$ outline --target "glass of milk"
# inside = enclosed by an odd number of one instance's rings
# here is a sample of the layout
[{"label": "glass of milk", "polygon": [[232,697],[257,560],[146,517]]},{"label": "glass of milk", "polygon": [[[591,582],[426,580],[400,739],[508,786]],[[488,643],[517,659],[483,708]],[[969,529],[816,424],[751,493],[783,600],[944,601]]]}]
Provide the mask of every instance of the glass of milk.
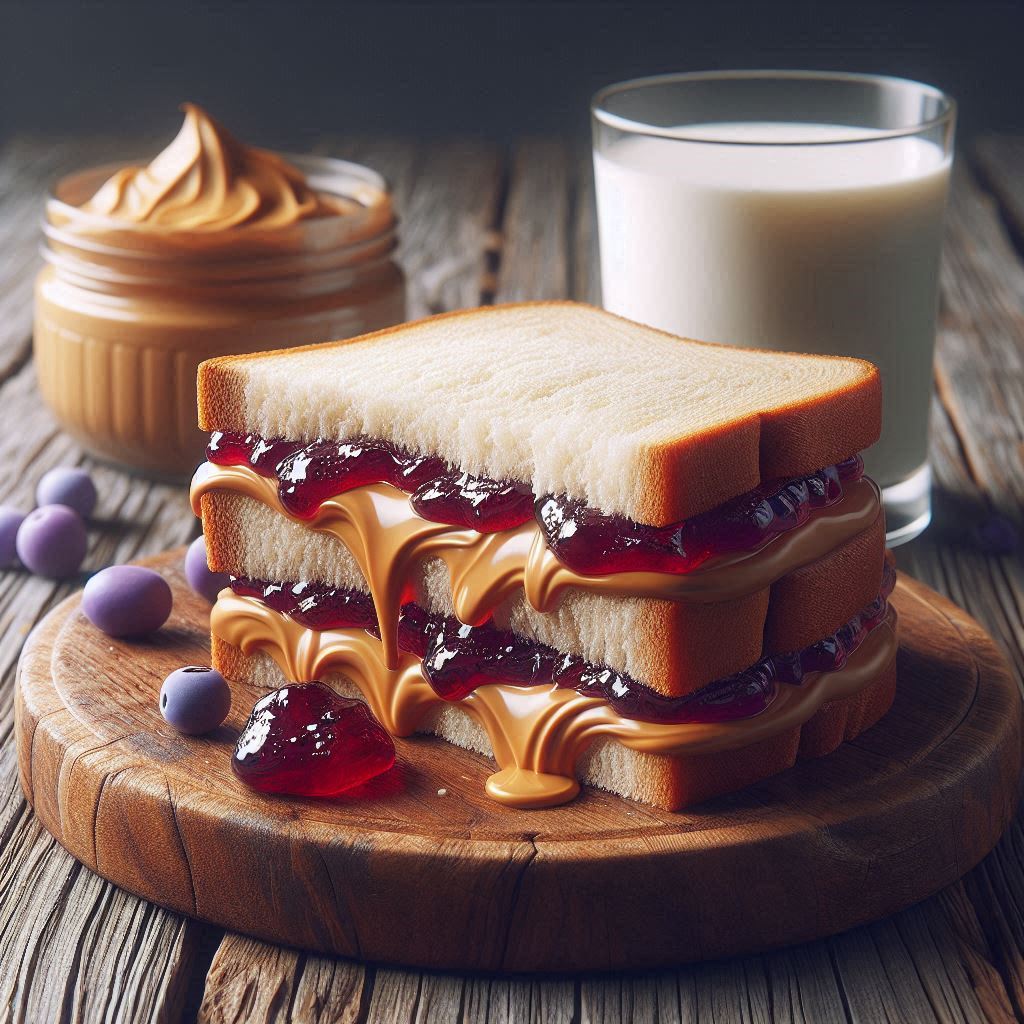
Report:
[{"label": "glass of milk", "polygon": [[596,94],[592,111],[603,303],[608,310],[686,337],[767,349],[850,355],[869,359],[880,367],[883,383],[883,434],[865,456],[868,472],[882,486],[890,545],[906,542],[924,530],[931,518],[927,441],[941,243],[953,145],[955,103],[935,88],[896,78],[819,72],[732,71],[659,76],[614,85]]}]

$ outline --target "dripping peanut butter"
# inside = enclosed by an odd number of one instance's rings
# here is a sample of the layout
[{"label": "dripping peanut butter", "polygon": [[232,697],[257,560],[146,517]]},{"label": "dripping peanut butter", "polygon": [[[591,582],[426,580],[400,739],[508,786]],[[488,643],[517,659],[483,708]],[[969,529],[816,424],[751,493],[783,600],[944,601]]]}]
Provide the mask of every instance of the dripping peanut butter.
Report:
[{"label": "dripping peanut butter", "polygon": [[374,599],[386,657],[393,668],[397,661],[396,631],[400,597],[417,565],[431,556],[439,558],[448,566],[454,609],[460,620],[469,624],[483,623],[506,598],[524,588],[528,602],[539,612],[551,612],[570,587],[601,593],[702,602],[719,602],[758,591],[787,574],[814,561],[866,529],[877,517],[880,499],[876,485],[866,478],[853,483],[839,504],[815,514],[809,522],[759,550],[726,556],[697,572],[681,575],[652,572],[623,572],[605,576],[582,576],[557,560],[534,522],[512,530],[487,534],[423,519],[413,512],[406,494],[387,484],[364,485],[322,502],[313,518],[304,521],[292,515],[281,503],[276,482],[245,466],[225,466],[205,462],[195,474],[191,489],[192,510],[200,516],[202,495],[215,491],[231,491],[260,501],[279,514],[335,537],[351,552]]},{"label": "dripping peanut butter", "polygon": [[[424,519],[414,511],[407,495],[389,484],[361,485],[321,502],[312,518],[299,520],[281,503],[276,481],[258,474],[250,466],[207,463],[196,472],[191,489],[193,510],[201,515],[204,495],[225,490],[260,501],[281,515],[333,536],[351,552],[372,596],[380,639],[358,629],[312,630],[255,599],[224,590],[212,611],[211,634],[248,656],[265,653],[274,660],[287,680],[299,682],[336,674],[357,688],[387,731],[400,736],[428,728],[447,702],[433,691],[419,659],[398,648],[398,609],[416,566],[428,557],[440,558],[448,568],[455,611],[463,623],[482,623],[507,596],[521,588],[537,611],[551,611],[568,588],[685,601],[717,601],[764,587],[861,532],[877,515],[880,495],[870,479],[855,480],[837,504],[818,511],[801,527],[756,550],[724,556],[698,572],[680,576],[655,572],[623,572],[608,576],[585,576],[563,565],[553,555],[536,523],[488,534]],[[768,709],[751,717],[716,723],[658,723],[621,717],[606,700],[550,685],[526,687],[495,682],[478,688],[456,703],[483,731],[500,769],[487,782],[487,792],[496,801],[519,807],[550,806],[573,798],[578,791],[576,763],[597,740],[612,739],[632,749],[653,754],[704,753],[734,749],[802,725],[825,703],[859,693],[891,663],[896,651],[895,612],[890,608],[883,623],[871,631],[842,667],[816,673],[801,686],[778,685]]]},{"label": "dripping peanut butter", "polygon": [[168,147],[150,161],[83,170],[60,181],[45,206],[45,264],[36,284],[35,350],[40,390],[64,427],[95,455],[159,476],[182,477],[200,460],[205,439],[196,428],[195,372],[200,361],[219,354],[266,350],[352,336],[401,322],[405,316],[404,278],[393,259],[397,228],[385,180],[368,168],[324,157],[289,158],[242,144],[197,106],[185,105],[183,127]]},{"label": "dripping peanut butter", "polygon": [[[580,791],[575,772],[577,762],[594,741],[610,738],[632,749],[657,754],[701,754],[738,749],[802,725],[826,703],[850,697],[864,689],[890,665],[896,654],[896,612],[890,607],[885,620],[871,632],[840,669],[816,673],[799,687],[782,684],[767,711],[753,717],[715,723],[662,724],[620,717],[605,700],[549,686],[520,687],[496,682],[479,688],[456,705],[475,720],[485,732],[499,769],[486,783],[487,793],[498,802],[517,807],[545,807],[567,802]],[[212,635],[251,656],[262,652],[272,657],[287,680],[322,679],[336,674],[351,682],[367,702],[378,721],[393,735],[405,736],[429,726],[446,702],[436,695],[421,671],[421,660],[402,652],[389,664],[380,641],[361,630],[312,631],[257,601],[225,590],[211,612]]]}]

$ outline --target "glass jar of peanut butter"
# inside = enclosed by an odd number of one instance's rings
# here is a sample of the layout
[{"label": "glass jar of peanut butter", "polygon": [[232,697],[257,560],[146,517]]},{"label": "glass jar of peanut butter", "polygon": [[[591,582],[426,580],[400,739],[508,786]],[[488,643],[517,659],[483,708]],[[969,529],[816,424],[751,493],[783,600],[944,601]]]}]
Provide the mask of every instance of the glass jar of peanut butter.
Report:
[{"label": "glass jar of peanut butter", "polygon": [[325,157],[288,158],[240,144],[197,107],[185,106],[185,123],[177,138],[147,166],[90,168],[61,179],[45,205],[45,264],[37,279],[34,344],[40,391],[67,431],[95,456],[156,476],[175,478],[189,474],[202,457],[204,438],[197,429],[196,372],[199,361],[216,355],[267,350],[354,336],[401,322],[405,317],[405,278],[394,260],[396,223],[386,182],[369,168]]}]

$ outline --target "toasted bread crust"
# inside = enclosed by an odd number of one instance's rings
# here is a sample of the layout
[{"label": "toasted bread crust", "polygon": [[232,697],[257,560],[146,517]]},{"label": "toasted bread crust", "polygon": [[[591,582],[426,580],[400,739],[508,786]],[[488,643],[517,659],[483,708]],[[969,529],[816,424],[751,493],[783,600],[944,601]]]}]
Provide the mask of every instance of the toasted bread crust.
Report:
[{"label": "toasted bread crust", "polygon": [[[878,369],[868,362],[844,357],[796,354],[794,358],[820,361],[832,359],[860,370],[855,379],[804,401],[651,446],[641,452],[635,471],[643,483],[631,517],[642,523],[661,527],[707,510],[770,479],[812,472],[863,450],[878,439],[881,427],[881,384]],[[243,378],[238,366],[275,356],[331,348],[377,344],[426,320],[420,320],[343,341],[247,355],[217,357],[200,364],[198,378],[199,426],[205,430],[246,431],[251,427],[246,418]],[[578,302],[513,303],[501,309],[519,309],[579,307]],[[718,350],[730,347],[685,339],[644,327],[648,331],[684,344]],[[481,310],[461,310],[426,319],[433,321],[481,316]],[[762,353],[766,359],[783,355],[794,357],[789,353]],[[736,347],[733,351],[754,352]]]}]

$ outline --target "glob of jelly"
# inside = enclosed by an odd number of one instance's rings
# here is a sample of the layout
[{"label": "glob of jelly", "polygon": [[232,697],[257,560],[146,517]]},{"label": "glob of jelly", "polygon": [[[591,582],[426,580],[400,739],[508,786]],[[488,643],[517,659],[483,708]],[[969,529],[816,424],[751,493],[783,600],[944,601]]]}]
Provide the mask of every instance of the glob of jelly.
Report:
[{"label": "glob of jelly", "polygon": [[306,628],[320,631],[333,629],[360,628],[376,633],[377,619],[371,595],[363,592],[307,582],[291,583],[273,583],[232,576],[229,585],[238,596],[255,597],[272,609],[287,615]]},{"label": "glob of jelly", "polygon": [[345,491],[370,484],[387,483],[410,493],[448,469],[440,459],[412,455],[385,441],[359,437],[344,441],[317,440],[291,453],[278,465],[279,492],[282,503],[292,514],[302,518],[311,518],[323,502]]},{"label": "glob of jelly", "polygon": [[775,537],[803,524],[813,512],[841,500],[844,482],[861,478],[864,466],[858,455],[803,477],[766,483],[708,512],[664,527],[650,527],[619,516],[607,515],[581,501],[553,494],[535,500],[529,488],[519,483],[474,476],[454,469],[438,458],[415,455],[387,441],[362,436],[338,442],[322,439],[307,443],[218,432],[212,436],[207,457],[221,465],[249,464],[261,475],[277,478],[281,503],[298,518],[312,518],[323,502],[355,487],[384,482],[408,492],[413,510],[425,519],[488,533],[516,528],[535,516],[553,553],[572,570],[589,576],[632,571],[649,571],[682,574],[693,571],[715,556],[758,548]]},{"label": "glob of jelly", "polygon": [[[808,673],[837,670],[887,614],[887,598],[895,583],[895,572],[887,562],[878,599],[833,634],[800,651],[768,656],[742,672],[714,681],[702,689],[682,697],[667,697],[606,666],[596,665],[497,627],[491,622],[471,628],[455,618],[429,613],[412,602],[401,606],[397,644],[404,651],[422,659],[424,673],[437,695],[455,703],[485,684],[499,682],[522,686],[551,684],[606,700],[621,717],[662,723],[719,722],[749,717],[768,708],[780,683],[799,685]],[[270,584],[234,579],[231,584],[237,593],[258,598],[310,628],[363,628],[377,636],[373,607],[368,595],[312,584]]]},{"label": "glob of jelly", "polygon": [[459,526],[485,533],[497,532],[518,527],[533,517],[534,498],[531,490],[524,485],[514,482],[503,482],[462,473],[448,473],[419,486],[410,499],[413,508],[422,518]]},{"label": "glob of jelly", "polygon": [[319,682],[289,685],[268,694],[256,703],[240,736],[232,760],[233,771],[247,785],[262,792],[310,797],[333,797],[392,768],[395,758],[394,743],[362,701],[342,697],[329,687]]},{"label": "glob of jelly", "polygon": [[278,465],[295,451],[302,447],[302,443],[278,439],[266,440],[257,435],[215,431],[211,435],[207,450],[208,460],[220,465],[248,465],[261,475],[271,477],[276,475]]}]

